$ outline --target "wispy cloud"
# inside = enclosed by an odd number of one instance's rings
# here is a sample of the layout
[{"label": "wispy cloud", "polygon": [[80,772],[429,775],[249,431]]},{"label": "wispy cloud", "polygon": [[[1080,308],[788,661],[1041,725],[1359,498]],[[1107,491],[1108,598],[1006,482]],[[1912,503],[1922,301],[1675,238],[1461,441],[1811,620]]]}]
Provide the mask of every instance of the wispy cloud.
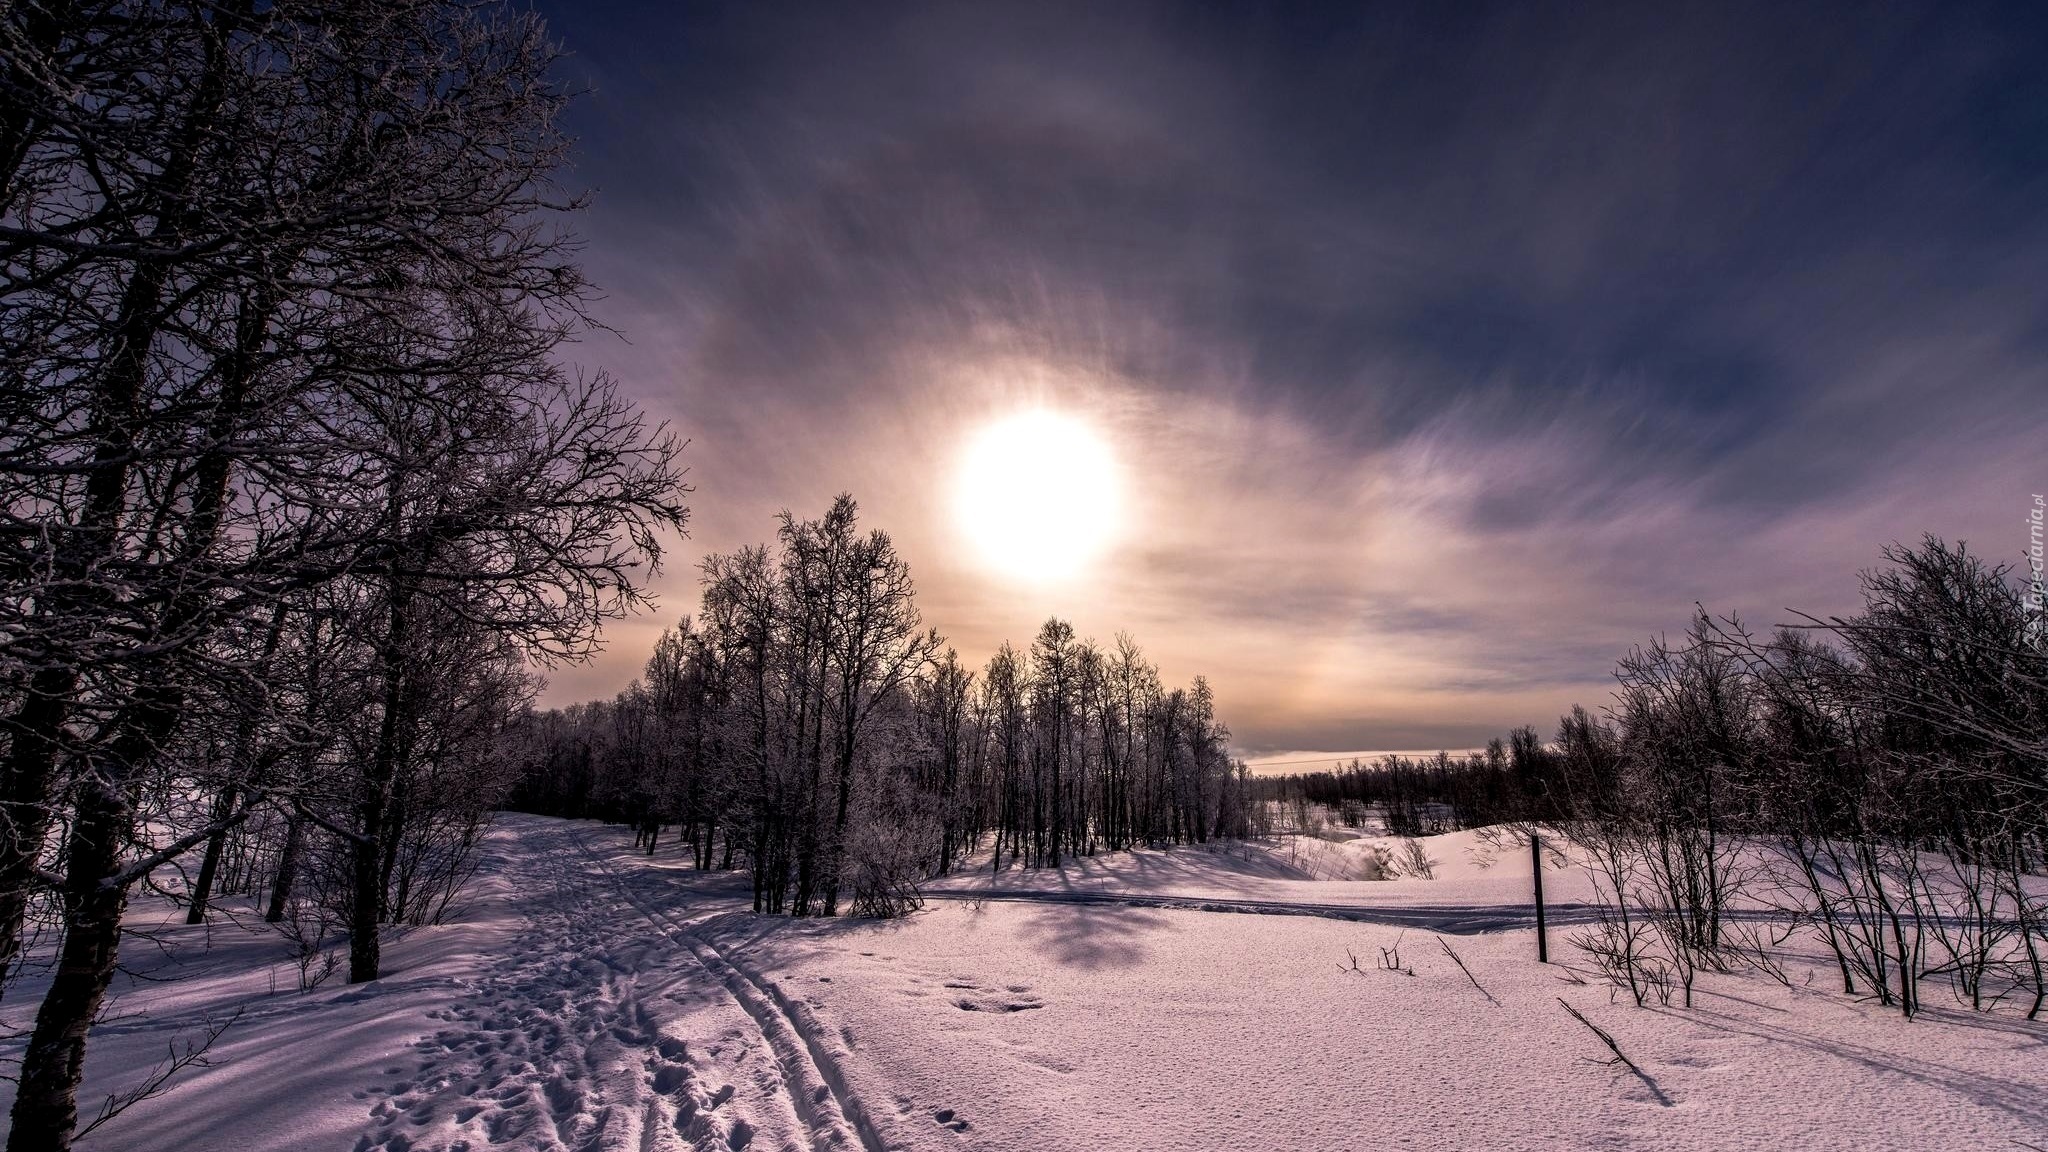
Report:
[{"label": "wispy cloud", "polygon": [[[743,3],[623,14],[564,8],[556,22],[598,88],[579,114],[598,205],[587,221],[589,262],[630,345],[598,338],[578,349],[695,437],[696,530],[666,578],[665,618],[616,629],[603,662],[556,675],[555,699],[610,693],[629,679],[655,628],[693,603],[695,557],[766,536],[775,509],[814,510],[849,489],[910,556],[928,616],[972,656],[1058,612],[1097,637],[1132,630],[1175,677],[1208,673],[1243,744],[1252,749],[1460,746],[1601,694],[1613,656],[1654,629],[1679,626],[1694,600],[1772,620],[1787,606],[1841,608],[1881,543],[1930,531],[2016,555],[2016,501],[2048,484],[2048,343],[2046,137],[2023,110],[2048,106],[2048,85],[2022,46],[1971,11],[1804,14],[1715,8],[1672,20],[1503,9],[1307,20],[1135,6],[944,6],[891,13]],[[1035,590],[1002,586],[961,553],[946,486],[964,435],[1000,413],[1044,403],[1085,414],[1118,445],[1133,513],[1122,547],[1082,584]],[[1392,55],[1381,19],[1445,21]]]}]

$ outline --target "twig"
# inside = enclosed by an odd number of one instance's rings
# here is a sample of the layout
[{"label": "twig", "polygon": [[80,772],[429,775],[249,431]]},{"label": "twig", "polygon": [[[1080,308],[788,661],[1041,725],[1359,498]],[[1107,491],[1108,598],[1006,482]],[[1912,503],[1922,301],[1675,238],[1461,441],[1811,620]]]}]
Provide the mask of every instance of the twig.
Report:
[{"label": "twig", "polygon": [[1405,934],[1405,929],[1398,936],[1392,949],[1383,947],[1379,949],[1381,954],[1378,964],[1379,969],[1405,974],[1412,977],[1416,974],[1411,966],[1403,966],[1399,950],[1400,944]]},{"label": "twig", "polygon": [[1627,1068],[1651,1091],[1661,1105],[1670,1106],[1672,1102],[1655,1082],[1623,1053],[1615,1039],[1607,1032],[1592,1022],[1559,996],[1558,1001],[1570,1015],[1594,1033],[1614,1055],[1612,1060],[1592,1062],[1609,1065],[1619,1063]]},{"label": "twig", "polygon": [[233,1015],[207,1027],[202,1040],[185,1040],[181,1049],[177,1043],[170,1044],[167,1058],[154,1067],[137,1086],[124,1093],[109,1094],[95,1118],[78,1130],[74,1139],[81,1139],[115,1118],[134,1104],[162,1095],[169,1090],[169,1082],[181,1070],[193,1066],[203,1068],[212,1066],[206,1054],[217,1040],[237,1021],[243,1012],[238,1009]]},{"label": "twig", "polygon": [[1481,992],[1486,999],[1497,1007],[1502,1007],[1501,1003],[1478,981],[1462,959],[1440,935],[1436,937],[1440,946],[1467,977],[1474,987]]},{"label": "twig", "polygon": [[1625,1065],[1640,1075],[1642,1071],[1622,1052],[1613,1036],[1592,1022],[1569,1003],[1558,997],[1558,1001],[1570,1015],[1594,1033],[1614,1054],[1614,1059],[1603,1063],[1613,1063],[1617,1061]]}]

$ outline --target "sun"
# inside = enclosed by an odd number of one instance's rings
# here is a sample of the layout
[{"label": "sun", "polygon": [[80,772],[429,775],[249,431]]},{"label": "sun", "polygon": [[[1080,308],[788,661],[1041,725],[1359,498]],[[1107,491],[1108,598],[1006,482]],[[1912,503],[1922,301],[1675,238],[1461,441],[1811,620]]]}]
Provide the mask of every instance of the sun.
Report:
[{"label": "sun", "polygon": [[954,510],[963,533],[987,568],[1010,579],[1038,583],[1072,579],[1107,549],[1116,533],[1121,501],[1119,469],[1109,444],[1087,421],[1053,410],[1032,410],[1008,416],[982,428],[965,445],[958,477]]}]

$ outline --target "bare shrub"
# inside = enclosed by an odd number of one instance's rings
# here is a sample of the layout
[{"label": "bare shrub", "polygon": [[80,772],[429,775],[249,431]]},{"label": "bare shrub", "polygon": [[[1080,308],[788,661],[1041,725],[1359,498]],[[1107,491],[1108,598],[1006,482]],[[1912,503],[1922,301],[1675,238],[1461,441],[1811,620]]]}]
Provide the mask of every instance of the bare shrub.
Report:
[{"label": "bare shrub", "polygon": [[1728,926],[1724,943],[1726,954],[1745,966],[1763,974],[1787,989],[1794,986],[1780,956],[1781,947],[1798,929],[1798,922],[1792,921],[1781,927],[1767,923],[1739,923]]},{"label": "bare shrub", "polygon": [[1593,881],[1595,898],[1593,923],[1567,939],[1590,957],[1597,971],[1615,988],[1627,991],[1638,1007],[1661,990],[1667,1003],[1669,983],[1657,954],[1659,947],[1657,928],[1639,909],[1637,889],[1641,881],[1642,865],[1636,845],[1617,828],[1591,824],[1580,830],[1587,869]]},{"label": "bare shrub", "polygon": [[298,990],[302,993],[313,990],[332,976],[339,966],[342,954],[340,948],[329,946],[340,920],[318,902],[292,900],[284,918],[273,925],[286,942],[297,973]]},{"label": "bare shrub", "polygon": [[1402,873],[1411,877],[1426,880],[1434,880],[1437,861],[1428,855],[1426,847],[1418,837],[1404,837],[1401,843],[1400,857]]}]

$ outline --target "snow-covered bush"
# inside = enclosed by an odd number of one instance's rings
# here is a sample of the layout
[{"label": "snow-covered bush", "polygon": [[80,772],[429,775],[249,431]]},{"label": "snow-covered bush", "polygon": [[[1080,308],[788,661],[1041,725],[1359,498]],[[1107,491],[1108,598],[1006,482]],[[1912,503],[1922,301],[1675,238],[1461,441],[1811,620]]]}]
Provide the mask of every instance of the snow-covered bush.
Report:
[{"label": "snow-covered bush", "polygon": [[864,799],[848,831],[843,855],[845,872],[842,878],[850,892],[852,913],[858,916],[891,918],[913,912],[923,904],[918,885],[938,844],[940,829],[937,821],[919,809],[909,788],[900,781],[891,781]]}]

